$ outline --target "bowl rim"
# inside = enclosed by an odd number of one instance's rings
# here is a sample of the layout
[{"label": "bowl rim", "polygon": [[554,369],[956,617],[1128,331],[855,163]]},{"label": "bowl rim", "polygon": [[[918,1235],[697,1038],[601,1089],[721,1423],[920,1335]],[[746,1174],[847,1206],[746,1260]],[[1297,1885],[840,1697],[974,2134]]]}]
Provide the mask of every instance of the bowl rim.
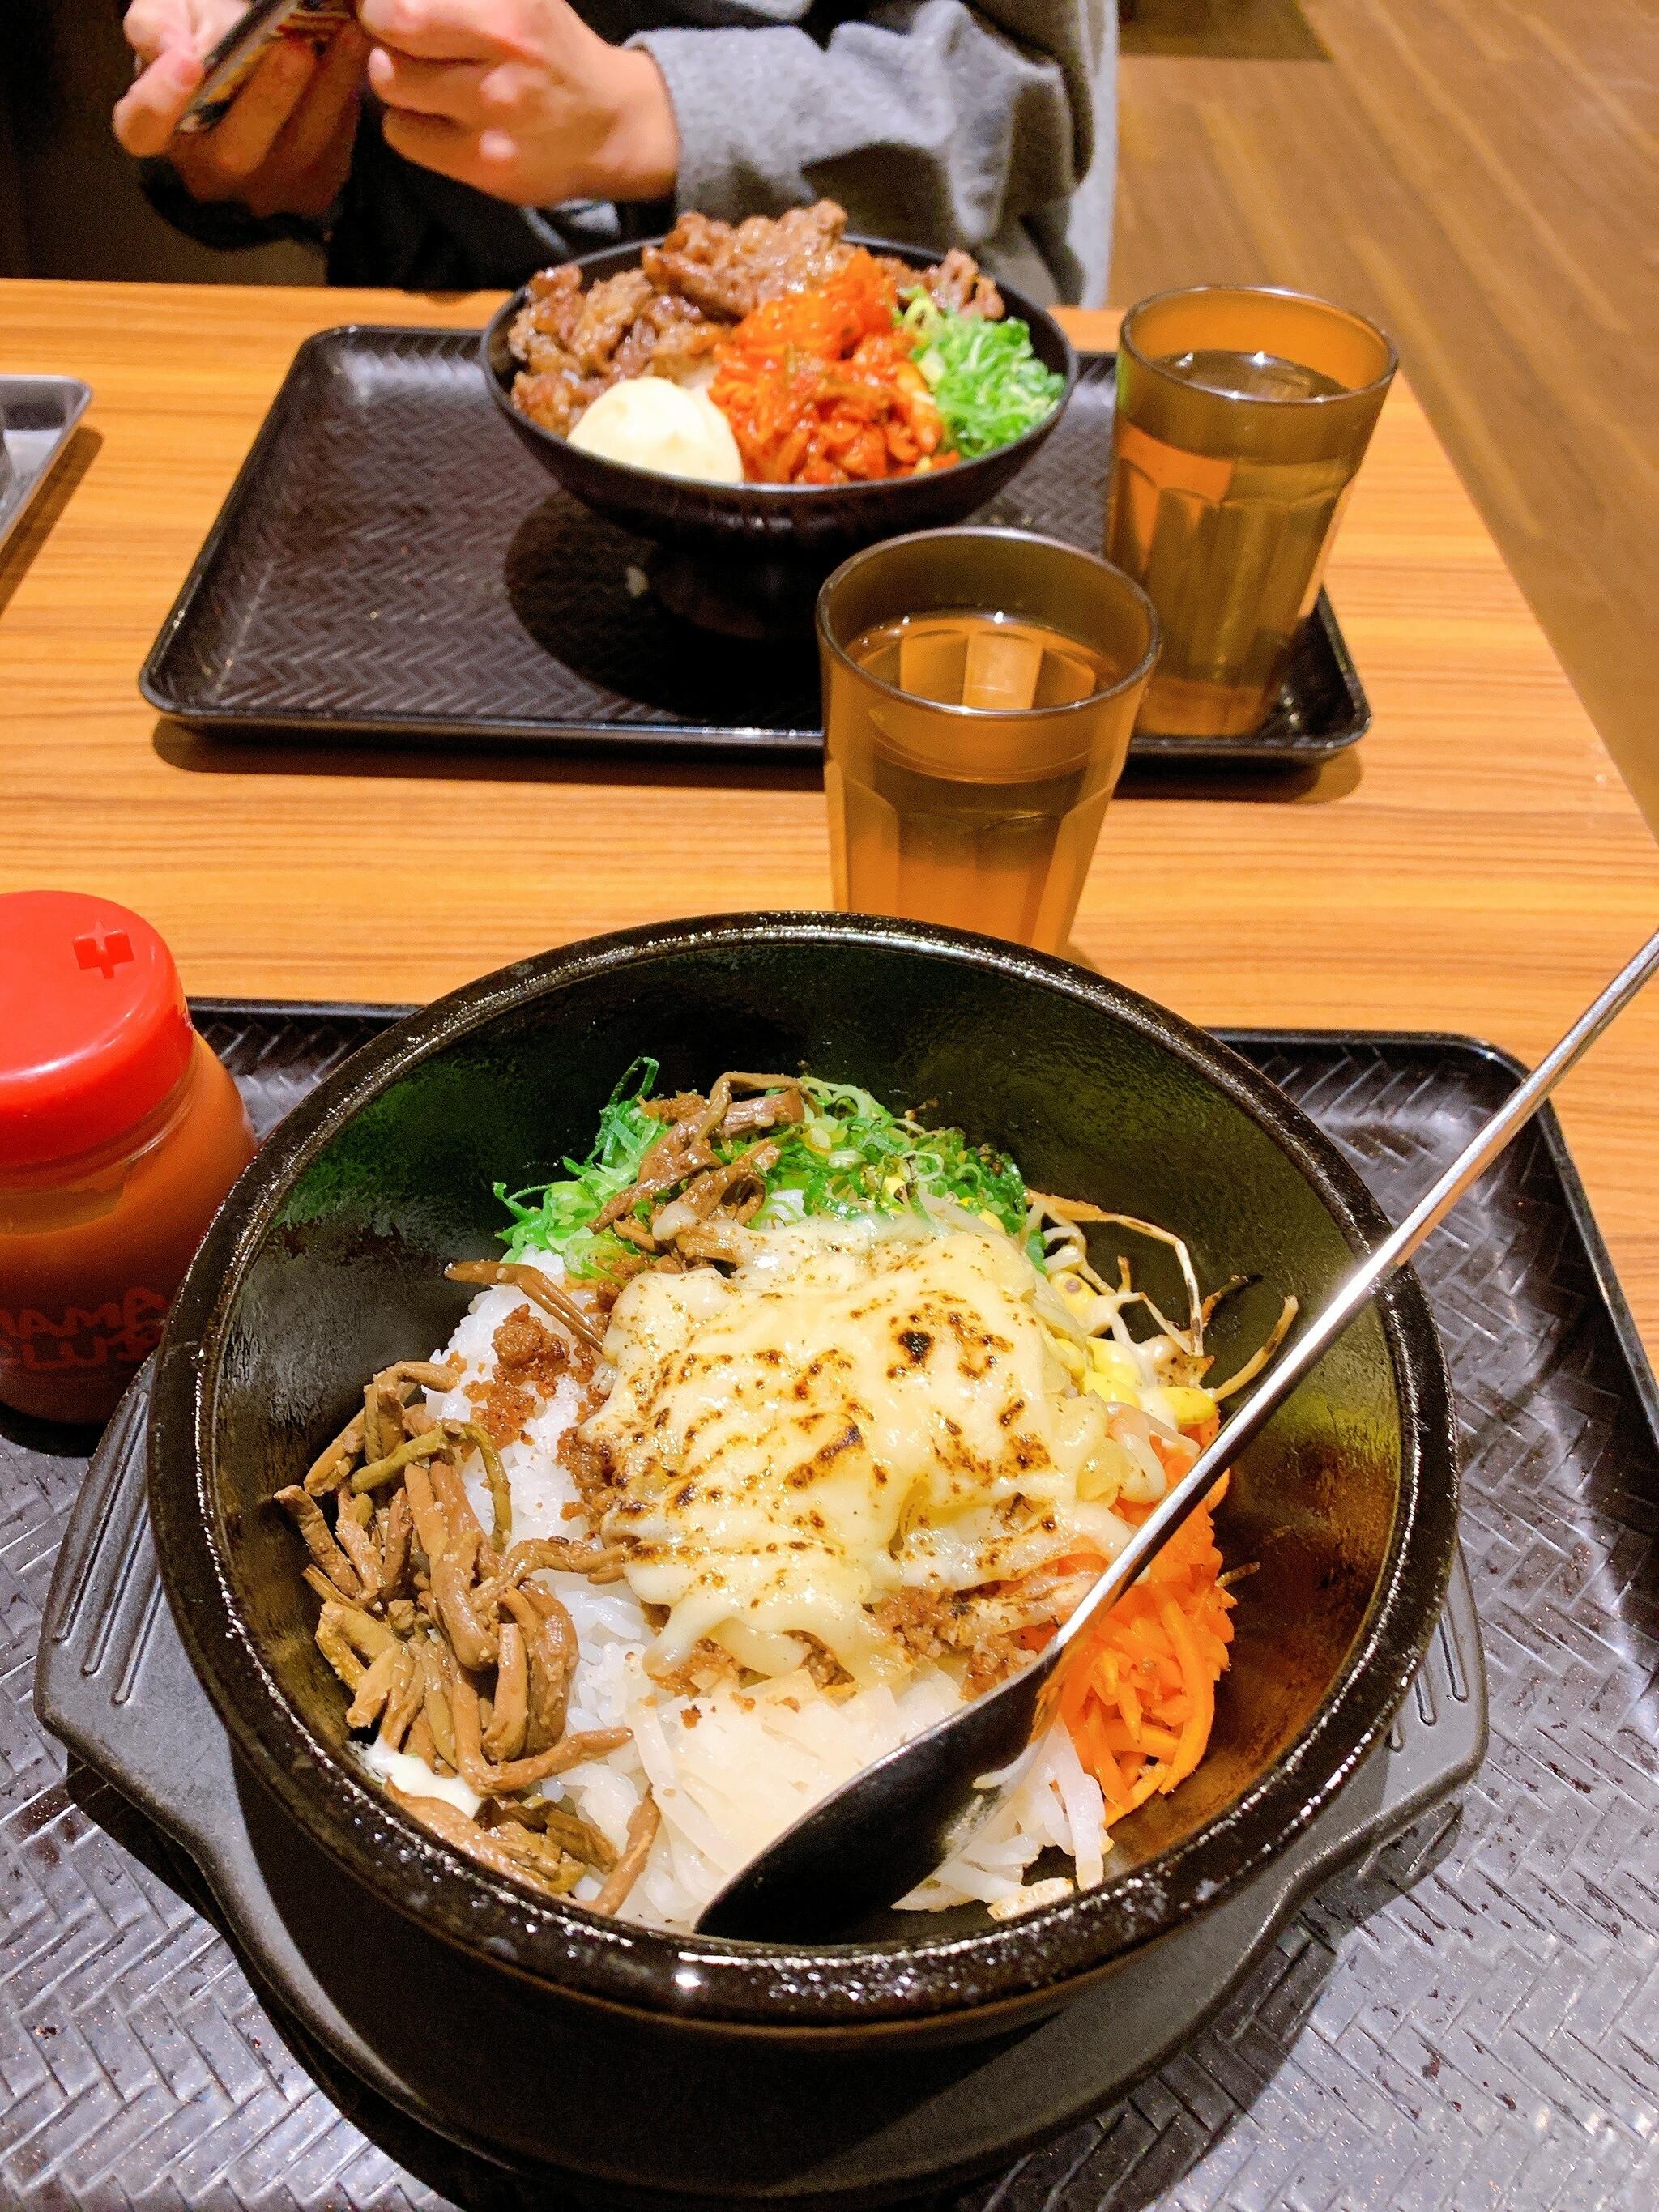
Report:
[{"label": "bowl rim", "polygon": [[[575,454],[580,463],[601,471],[614,471],[621,484],[666,485],[717,499],[717,504],[822,499],[872,499],[932,478],[933,473],[826,485],[743,482],[734,483],[677,477],[587,452],[520,412],[513,402],[509,380],[496,370],[494,359],[528,295],[527,282],[498,308],[478,338],[478,364],[496,404],[516,430],[554,453]],[[1071,401],[1080,373],[1078,354],[1066,332],[1048,308],[996,279],[1011,315],[1034,329],[1040,322],[1060,348],[1063,388],[1052,410],[1018,438],[982,455],[960,461],[948,472],[955,479],[1017,453],[1027,453],[1050,434]],[[645,248],[665,243],[668,232],[648,238],[623,241],[555,266],[575,265],[588,279],[635,265]],[[921,270],[942,259],[941,251],[848,231],[847,243],[902,260]]]},{"label": "bowl rim", "polygon": [[161,1571],[184,1645],[246,1769],[342,1869],[421,1926],[546,1990],[658,2023],[830,2042],[971,2017],[975,2025],[1064,1999],[1139,1948],[1236,1891],[1322,1811],[1386,1730],[1436,1628],[1455,1545],[1457,1452],[1449,1383],[1425,1296],[1413,1271],[1402,1270],[1376,1298],[1398,1401],[1401,1441],[1401,1489],[1382,1574],[1333,1686],[1296,1741],[1212,1821],[1118,1879],[994,1929],[877,1942],[775,1946],[643,1930],[524,1890],[456,1855],[403,1815],[343,1754],[308,1728],[276,1680],[235,1594],[216,1490],[215,1426],[227,1332],[246,1278],[293,1181],[363,1107],[417,1066],[511,1010],[560,996],[588,979],[678,954],[767,942],[891,947],[997,974],[1094,1006],[1184,1060],[1252,1117],[1302,1171],[1356,1253],[1387,1234],[1387,1218],[1328,1138],[1266,1077],[1206,1032],[1105,976],[1006,942],[944,927],[848,914],[787,911],[714,915],[621,930],[518,961],[436,1000],[362,1047],[289,1113],[246,1170],[211,1225],[176,1297],[154,1378],[148,1459],[149,1508]]}]

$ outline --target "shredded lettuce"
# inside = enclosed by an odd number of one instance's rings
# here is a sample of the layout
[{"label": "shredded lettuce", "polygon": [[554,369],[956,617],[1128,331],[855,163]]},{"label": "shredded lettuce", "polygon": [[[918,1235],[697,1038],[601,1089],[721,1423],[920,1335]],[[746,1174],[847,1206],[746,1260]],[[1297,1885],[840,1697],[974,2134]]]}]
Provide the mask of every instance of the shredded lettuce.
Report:
[{"label": "shredded lettuce", "polygon": [[911,291],[898,316],[900,328],[913,335],[913,359],[930,387],[945,428],[946,442],[967,460],[1008,445],[1046,418],[1059,403],[1065,380],[1036,358],[1027,324],[1015,317],[994,321],[941,308],[924,290]]},{"label": "shredded lettuce", "polygon": [[[1012,1161],[989,1146],[973,1146],[958,1129],[929,1130],[911,1116],[895,1114],[859,1086],[804,1077],[800,1087],[807,1118],[766,1133],[780,1155],[765,1176],[767,1196],[754,1221],[762,1228],[811,1214],[854,1218],[872,1213],[927,1212],[929,1200],[994,1221],[1017,1240],[1024,1237],[1028,1200],[1024,1179]],[[642,1057],[629,1067],[601,1114],[597,1139],[586,1160],[564,1160],[565,1176],[510,1194],[498,1182],[494,1193],[513,1216],[513,1226],[501,1234],[512,1260],[533,1249],[556,1252],[571,1275],[586,1277],[607,1273],[630,1248],[611,1231],[589,1227],[595,1213],[636,1179],[641,1162],[665,1125],[645,1110],[659,1073],[657,1061]],[[716,1156],[729,1161],[755,1141],[748,1135],[714,1143]],[[637,1217],[646,1220],[671,1194],[665,1191],[635,1204]]]}]

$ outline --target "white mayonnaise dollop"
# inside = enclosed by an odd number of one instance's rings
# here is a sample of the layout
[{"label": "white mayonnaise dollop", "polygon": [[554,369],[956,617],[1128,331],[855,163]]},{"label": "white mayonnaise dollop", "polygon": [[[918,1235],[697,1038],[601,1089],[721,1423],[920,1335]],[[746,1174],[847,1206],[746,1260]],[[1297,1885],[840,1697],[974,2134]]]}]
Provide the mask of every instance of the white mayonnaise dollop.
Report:
[{"label": "white mayonnaise dollop", "polygon": [[619,381],[589,404],[569,434],[571,446],[608,459],[677,477],[732,483],[743,482],[743,463],[731,426],[706,392],[690,390],[659,377],[647,376]]}]

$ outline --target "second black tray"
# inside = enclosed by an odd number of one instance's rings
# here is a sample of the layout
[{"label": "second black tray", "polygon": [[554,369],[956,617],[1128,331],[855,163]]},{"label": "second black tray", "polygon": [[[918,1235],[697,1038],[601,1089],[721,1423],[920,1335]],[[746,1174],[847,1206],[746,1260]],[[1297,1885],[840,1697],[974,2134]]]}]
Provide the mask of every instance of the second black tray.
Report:
[{"label": "second black tray", "polygon": [[[737,647],[667,615],[646,586],[651,548],[603,521],[556,488],[489,404],[472,333],[343,325],[304,343],[142,672],[139,688],[160,711],[217,735],[480,746],[534,744],[816,761],[822,749],[814,641]],[[1370,712],[1325,596],[1300,635],[1275,713],[1252,737],[1221,739],[1138,734],[1131,761],[1307,769],[1358,740]],[[978,519],[1035,529],[1098,550],[1110,446],[1114,357],[1087,354],[1067,414],[1028,467]]]},{"label": "second black tray", "polygon": [[[56,1734],[187,1851],[259,1990],[321,2083],[347,2106],[374,2092],[379,2134],[466,2200],[499,2162],[526,2185],[500,2192],[504,2212],[532,2212],[548,2192],[609,2212],[726,2212],[740,2204],[789,2212],[860,2212],[992,2167],[1139,2080],[1176,2051],[1248,1975],[1297,1903],[1347,1863],[1381,1852],[1418,1827],[1407,1862],[1432,1848],[1452,1820],[1440,1801],[1472,1778],[1486,1746],[1486,1698],[1480,1644],[1467,1572],[1457,1562],[1439,1632],[1392,1730],[1318,1820],[1244,1890],[1035,2028],[969,2047],[823,2054],[696,2044],[624,2021],[563,2026],[538,2016],[526,2051],[500,2050],[479,2066],[478,2029],[487,2021],[514,2041],[494,1980],[342,1881],[244,1772],[186,1657],[162,1595],[144,1502],[145,1382],[140,1382],[110,1426],[70,1521],[43,1623],[36,1705]],[[520,2116],[550,2080],[569,2085],[526,2154]],[[653,2132],[635,2125],[639,2086],[648,2081],[672,2126]],[[375,1960],[372,1996],[362,1974],[365,1958]]]},{"label": "second black tray", "polygon": [[[1492,1750],[1461,1798],[1299,1906],[1209,2025],[1134,2090],[991,2181],[929,2189],[915,2212],[1650,2212],[1659,2198],[1659,2114],[1652,2033],[1659,1802],[1650,1707],[1659,1500],[1659,1398],[1554,1120],[1547,1114],[1484,1179],[1420,1260],[1459,1400],[1464,1467],[1462,1540],[1480,1616],[1492,1700]],[[154,1825],[40,1726],[30,1693],[49,1584],[94,1439],[0,1415],[0,2205],[29,2212],[211,2206],[232,2212],[520,2211],[516,2187],[397,2115],[258,1995],[222,1935],[200,1914],[205,1890]],[[1230,1039],[1314,1115],[1396,1216],[1514,1086],[1514,1064],[1468,1039],[1244,1034]],[[187,1668],[168,1692],[164,1661],[179,1652],[147,1561],[142,1521],[112,1497],[101,1543],[70,1548],[66,1582],[88,1595],[58,1650],[60,1697],[112,1731],[168,1698],[177,1727],[198,1692]],[[389,1018],[386,1010],[198,1003],[198,1023],[238,1078],[260,1131]],[[1390,1756],[1437,1747],[1470,1719],[1455,1683],[1437,1710],[1407,1703]],[[191,1789],[174,1784],[174,1832],[190,1825]],[[642,2083],[640,2124],[659,2124],[661,2104]]]}]

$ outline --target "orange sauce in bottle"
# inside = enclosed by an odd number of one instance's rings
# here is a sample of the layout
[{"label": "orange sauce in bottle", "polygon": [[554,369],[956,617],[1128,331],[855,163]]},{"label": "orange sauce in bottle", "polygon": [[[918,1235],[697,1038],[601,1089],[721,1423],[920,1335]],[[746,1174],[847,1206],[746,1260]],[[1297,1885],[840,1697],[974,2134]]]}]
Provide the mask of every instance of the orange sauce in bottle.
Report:
[{"label": "orange sauce in bottle", "polygon": [[175,969],[164,943],[139,917],[110,902],[70,892],[27,892],[0,896],[0,1401],[40,1419],[77,1423],[106,1419],[138,1366],[159,1341],[168,1304],[215,1211],[255,1148],[245,1109],[230,1076],[191,1027]]}]

